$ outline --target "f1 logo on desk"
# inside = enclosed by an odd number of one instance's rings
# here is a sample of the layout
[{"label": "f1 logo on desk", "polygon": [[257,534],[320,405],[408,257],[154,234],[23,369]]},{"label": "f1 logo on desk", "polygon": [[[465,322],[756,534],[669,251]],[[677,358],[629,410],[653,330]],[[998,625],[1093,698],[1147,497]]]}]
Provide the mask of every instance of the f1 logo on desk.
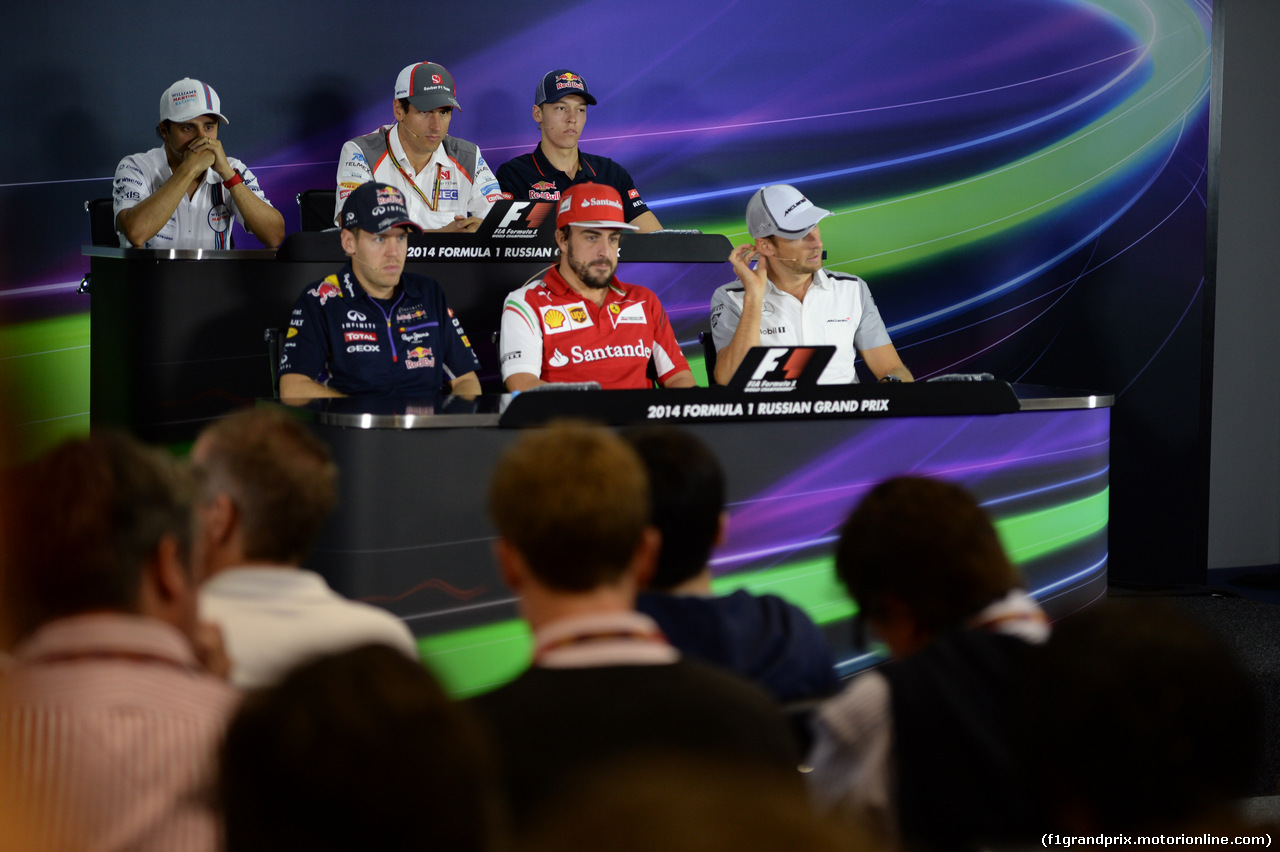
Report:
[{"label": "f1 logo on desk", "polygon": [[791,346],[787,347],[755,347],[748,351],[727,387],[745,392],[774,392],[789,391],[804,387],[813,387],[835,351],[834,346]]}]

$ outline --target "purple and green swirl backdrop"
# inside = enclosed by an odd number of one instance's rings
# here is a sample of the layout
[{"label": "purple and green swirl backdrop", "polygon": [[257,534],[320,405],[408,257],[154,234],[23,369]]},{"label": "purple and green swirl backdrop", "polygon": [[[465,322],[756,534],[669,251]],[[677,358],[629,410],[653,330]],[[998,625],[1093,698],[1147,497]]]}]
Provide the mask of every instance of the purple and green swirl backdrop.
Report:
[{"label": "purple and green swirl backdrop", "polygon": [[[169,4],[144,1],[128,12],[81,3],[18,9],[0,102],[8,115],[0,156],[0,360],[12,386],[16,433],[30,451],[89,424],[87,298],[73,293],[88,264],[78,251],[89,233],[82,201],[107,195],[118,157],[153,146],[158,93],[179,76],[196,76],[217,87],[232,123],[221,131],[226,150],[250,164],[294,231],[298,191],[331,185],[341,142],[389,120],[392,84],[399,67],[422,58],[443,62],[456,74],[462,106],[452,132],[478,143],[494,167],[537,142],[530,112],[533,83],[552,67],[568,66],[584,76],[601,103],[590,111],[582,147],[623,162],[663,224],[743,237],[742,209],[751,192],[767,182],[791,182],[834,213],[822,226],[831,267],[866,277],[905,361],[919,375],[987,370],[1004,379],[1116,393],[1110,491],[1112,575],[1138,579],[1195,580],[1206,526],[1194,468],[1207,439],[1200,424],[1209,111],[1211,4],[1194,0],[868,0],[856,3],[730,2],[707,7],[668,0],[626,4],[594,0],[558,6],[500,1],[442,13],[422,4],[388,3],[364,12],[322,0],[307,4],[222,3],[200,28]],[[660,292],[686,344],[705,326],[707,300],[722,271],[661,282]]]}]

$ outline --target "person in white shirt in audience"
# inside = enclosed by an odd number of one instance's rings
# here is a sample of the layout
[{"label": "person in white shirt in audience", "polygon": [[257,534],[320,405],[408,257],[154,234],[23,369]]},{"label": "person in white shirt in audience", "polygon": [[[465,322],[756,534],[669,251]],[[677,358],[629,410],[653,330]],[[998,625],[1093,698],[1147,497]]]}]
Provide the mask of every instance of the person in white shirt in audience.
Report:
[{"label": "person in white shirt in audience", "polygon": [[196,506],[197,524],[195,559],[206,580],[200,590],[200,617],[221,627],[231,663],[231,682],[245,689],[273,683],[284,671],[308,658],[368,643],[387,644],[416,660],[415,640],[405,624],[387,611],[337,595],[319,574],[300,567],[336,503],[336,468],[324,443],[295,418],[280,410],[250,409],[229,416],[204,429],[193,446],[191,462],[202,480]]}]

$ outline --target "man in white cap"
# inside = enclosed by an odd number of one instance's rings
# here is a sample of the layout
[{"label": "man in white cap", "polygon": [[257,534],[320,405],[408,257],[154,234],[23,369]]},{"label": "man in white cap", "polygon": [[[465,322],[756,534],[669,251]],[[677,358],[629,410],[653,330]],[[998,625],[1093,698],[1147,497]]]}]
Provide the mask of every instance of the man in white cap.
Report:
[{"label": "man in white cap", "polygon": [[163,146],[125,157],[117,167],[113,187],[113,212],[122,247],[174,249],[231,249],[231,230],[233,218],[269,248],[275,248],[285,239],[284,217],[268,202],[252,172],[238,159],[227,157],[218,136],[219,126],[229,122],[220,111],[220,98],[210,85],[185,77],[169,87],[161,96],[157,132]]},{"label": "man in white cap", "polygon": [[621,283],[615,276],[621,230],[638,230],[636,225],[625,222],[623,202],[616,189],[601,184],[581,183],[566,189],[558,203],[556,240],[560,253],[559,262],[538,279],[511,293],[504,302],[500,335],[501,373],[507,388],[513,392],[549,383],[598,382],[604,389],[645,388],[653,386],[647,372],[651,361],[657,381],[664,387],[693,387],[694,380],[658,296],[643,286]]},{"label": "man in white cap", "polygon": [[337,193],[334,222],[338,224],[345,198],[359,185],[375,180],[397,187],[407,199],[410,219],[426,232],[475,232],[494,203],[502,197],[498,182],[476,144],[448,135],[453,111],[460,108],[453,76],[440,64],[424,61],[404,67],[397,78],[392,108],[396,123],[347,142],[341,152],[337,174]]},{"label": "man in white cap", "polygon": [[711,325],[717,360],[714,375],[716,383],[727,384],[750,348],[765,345],[834,345],[837,351],[818,380],[823,384],[857,383],[854,361],[858,353],[879,382],[913,381],[890,339],[866,282],[856,276],[822,268],[823,246],[818,223],[831,212],[815,206],[795,188],[787,185],[769,185],[755,192],[747,207],[748,230],[755,243],[734,247],[729,258],[738,279],[717,289],[711,300]]}]

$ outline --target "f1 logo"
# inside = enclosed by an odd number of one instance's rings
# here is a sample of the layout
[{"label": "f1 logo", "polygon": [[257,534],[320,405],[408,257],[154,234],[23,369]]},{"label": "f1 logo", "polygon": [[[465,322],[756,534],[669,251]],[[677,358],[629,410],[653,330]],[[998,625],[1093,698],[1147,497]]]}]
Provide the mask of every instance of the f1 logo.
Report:
[{"label": "f1 logo", "polygon": [[532,202],[513,202],[507,212],[498,224],[497,228],[504,228],[509,226],[519,218],[524,209],[530,206]]},{"label": "f1 logo", "polygon": [[751,381],[756,381],[762,379],[771,372],[778,367],[778,363],[781,357],[786,354],[788,350],[784,348],[770,348],[764,356],[751,377]]}]

